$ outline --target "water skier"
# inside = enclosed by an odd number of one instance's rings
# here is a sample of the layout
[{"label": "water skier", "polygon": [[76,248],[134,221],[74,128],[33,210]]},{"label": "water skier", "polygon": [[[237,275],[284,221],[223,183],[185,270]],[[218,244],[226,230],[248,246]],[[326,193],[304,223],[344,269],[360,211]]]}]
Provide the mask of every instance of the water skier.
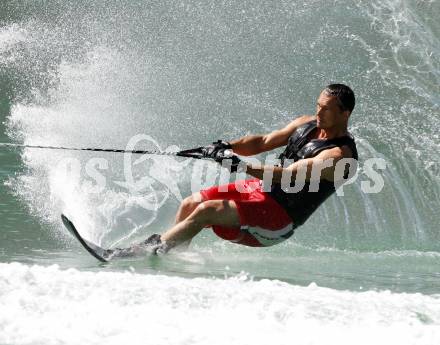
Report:
[{"label": "water skier", "polygon": [[[211,227],[218,236],[226,240],[247,246],[262,247],[277,244],[289,238],[293,233],[295,228],[304,223],[307,219],[336,189],[336,182],[345,181],[348,173],[345,164],[341,176],[336,177],[337,165],[342,159],[358,159],[355,141],[347,129],[349,118],[355,106],[355,96],[350,87],[342,84],[330,84],[318,95],[316,115],[305,115],[297,118],[283,128],[264,135],[251,135],[229,142],[219,141],[205,149],[205,155],[227,166],[232,173],[240,169],[255,178],[236,182],[225,186],[215,186],[196,193],[183,200],[177,213],[174,226],[163,234],[150,236],[144,243],[153,247],[155,251],[165,252],[174,247],[188,243],[204,228]],[[280,155],[281,165],[274,167],[246,164],[236,156],[229,156],[225,154],[228,149],[239,155],[250,156],[269,151],[286,145],[284,152]],[[283,184],[283,176],[289,176],[289,185],[299,178],[302,170],[305,179],[303,188],[296,192],[288,192]],[[273,170],[272,184],[268,191],[263,191],[263,181],[264,170]],[[318,166],[321,167],[316,178],[312,170]],[[312,181],[317,182],[317,188],[312,191]]]}]

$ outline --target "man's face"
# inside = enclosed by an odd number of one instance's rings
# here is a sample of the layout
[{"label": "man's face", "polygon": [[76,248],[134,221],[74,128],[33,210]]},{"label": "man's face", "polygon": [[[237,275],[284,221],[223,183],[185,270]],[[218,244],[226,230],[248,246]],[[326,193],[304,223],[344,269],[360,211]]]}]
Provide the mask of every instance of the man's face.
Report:
[{"label": "man's face", "polygon": [[317,127],[322,129],[344,126],[348,120],[349,111],[343,111],[339,105],[336,97],[330,95],[324,91],[320,95],[317,101],[317,108],[316,112],[317,122]]}]

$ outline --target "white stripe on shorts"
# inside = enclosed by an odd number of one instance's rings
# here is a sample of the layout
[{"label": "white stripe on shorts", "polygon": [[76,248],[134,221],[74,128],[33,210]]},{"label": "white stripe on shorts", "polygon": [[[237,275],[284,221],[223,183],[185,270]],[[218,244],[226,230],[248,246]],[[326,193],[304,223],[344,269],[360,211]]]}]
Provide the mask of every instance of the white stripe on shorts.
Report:
[{"label": "white stripe on shorts", "polygon": [[282,242],[289,238],[293,233],[293,224],[288,224],[285,228],[277,230],[269,230],[257,227],[241,226],[240,231],[247,232],[253,236],[263,246],[271,246]]}]

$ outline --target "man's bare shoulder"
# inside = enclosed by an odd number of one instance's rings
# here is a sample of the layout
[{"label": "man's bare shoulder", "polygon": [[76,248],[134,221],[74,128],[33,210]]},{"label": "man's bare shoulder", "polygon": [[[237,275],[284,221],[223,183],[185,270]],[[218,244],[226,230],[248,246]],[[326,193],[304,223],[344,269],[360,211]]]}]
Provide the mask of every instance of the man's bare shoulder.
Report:
[{"label": "man's bare shoulder", "polygon": [[314,115],[301,115],[289,123],[288,127],[294,127],[295,129],[305,124],[314,120],[316,120],[316,116]]},{"label": "man's bare shoulder", "polygon": [[308,115],[301,115],[293,120],[286,126],[280,130],[282,132],[288,135],[291,135],[298,128],[307,123],[312,121],[316,119],[316,116]]},{"label": "man's bare shoulder", "polygon": [[309,115],[303,115],[296,118],[292,121],[286,126],[280,129],[274,131],[268,134],[263,136],[263,141],[264,145],[261,152],[268,151],[286,145],[289,137],[296,131],[296,129],[304,124],[313,120],[317,117]]},{"label": "man's bare shoulder", "polygon": [[[324,150],[314,157],[310,159],[313,164],[316,162],[318,164],[325,162],[329,163],[321,172],[320,178],[324,179],[329,181],[340,180],[342,176],[335,176],[336,171],[336,167],[339,161],[343,159],[352,159],[353,155],[349,147],[347,146],[343,146],[341,147],[336,147]],[[345,166],[344,171],[344,176],[350,172],[351,166],[351,162],[349,167]],[[357,169],[357,165],[355,165],[355,169]]]},{"label": "man's bare shoulder", "polygon": [[336,162],[341,159],[346,158],[352,158],[353,154],[351,150],[348,146],[345,145],[340,147],[335,147],[323,150],[323,151],[316,156],[316,158],[325,160],[326,159],[335,159]]}]

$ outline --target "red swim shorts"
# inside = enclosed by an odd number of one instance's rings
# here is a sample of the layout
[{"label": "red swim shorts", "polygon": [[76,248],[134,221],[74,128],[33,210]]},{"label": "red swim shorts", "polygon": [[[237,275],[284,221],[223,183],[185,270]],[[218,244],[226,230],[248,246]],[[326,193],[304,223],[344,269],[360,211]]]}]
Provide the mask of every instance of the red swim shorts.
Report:
[{"label": "red swim shorts", "polygon": [[231,228],[215,225],[212,226],[213,230],[219,237],[232,242],[253,247],[270,246],[281,242],[290,237],[293,233],[293,226],[292,221],[287,213],[269,194],[262,191],[261,180],[257,179],[237,181],[226,185],[216,186],[200,191],[203,200],[232,200],[235,202],[239,215],[241,227]]}]

